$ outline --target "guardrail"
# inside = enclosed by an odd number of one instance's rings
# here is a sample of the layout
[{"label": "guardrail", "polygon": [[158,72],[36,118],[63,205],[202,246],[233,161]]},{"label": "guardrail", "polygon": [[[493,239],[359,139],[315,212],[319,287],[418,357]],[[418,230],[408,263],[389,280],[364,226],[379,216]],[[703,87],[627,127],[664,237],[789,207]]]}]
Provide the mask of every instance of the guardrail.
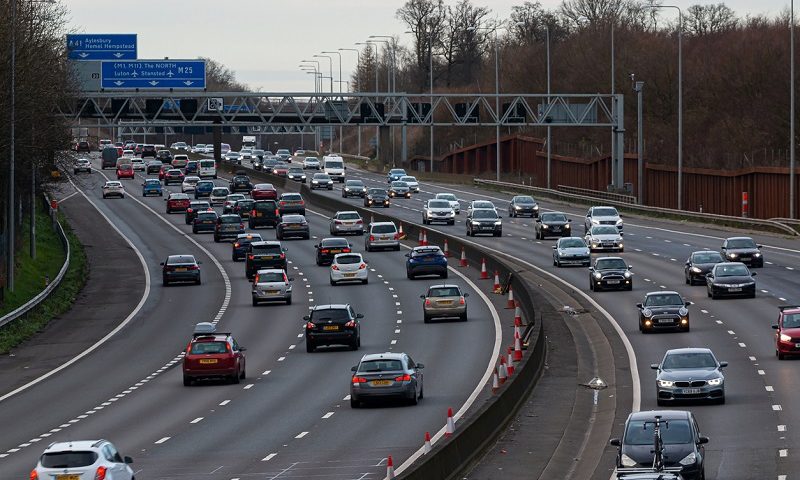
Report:
[{"label": "guardrail", "polygon": [[611,192],[607,192],[564,185],[557,185],[556,189],[562,192],[575,194],[598,198],[601,199],[618,201],[624,203],[633,204],[637,204],[637,198],[631,195],[622,194]]},{"label": "guardrail", "polygon": [[[774,233],[787,234],[793,236],[798,236],[799,232],[789,226],[774,220],[757,219],[686,211],[657,207],[630,204],[611,200],[604,200],[604,204],[617,207],[620,211],[653,217],[666,218],[747,229],[756,230],[766,230]],[[532,193],[546,197],[569,202],[592,205],[597,203],[597,198],[583,195],[562,192],[555,190],[515,183],[474,178],[475,185],[507,189],[521,192]]]},{"label": "guardrail", "polygon": [[[65,261],[56,277],[41,292],[24,304],[11,312],[0,318],[0,327],[1,327],[23,316],[37,306],[49,296],[58,286],[64,277],[69,267],[71,251],[68,240],[61,224],[54,217],[54,228],[58,234],[65,252]],[[45,194],[45,200],[49,210],[49,200]],[[50,211],[51,216],[55,214]]]}]

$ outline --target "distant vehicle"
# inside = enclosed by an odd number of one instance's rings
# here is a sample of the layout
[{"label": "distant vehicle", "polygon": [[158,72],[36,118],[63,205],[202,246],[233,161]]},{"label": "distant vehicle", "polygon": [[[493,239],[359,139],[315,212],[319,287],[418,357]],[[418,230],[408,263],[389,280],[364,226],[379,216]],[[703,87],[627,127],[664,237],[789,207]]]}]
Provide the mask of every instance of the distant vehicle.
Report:
[{"label": "distant vehicle", "polygon": [[160,181],[156,179],[151,179],[147,178],[142,184],[142,196],[154,195],[163,196],[162,186]]},{"label": "distant vehicle", "polygon": [[187,194],[181,193],[170,193],[165,201],[166,201],[166,213],[169,214],[176,211],[185,212],[190,205],[190,199]]},{"label": "distant vehicle", "polygon": [[[62,442],[53,442],[47,447],[39,458],[35,467],[30,474],[30,480],[46,480],[55,479],[59,480],[112,478],[112,480],[133,480],[134,472],[129,465],[133,463],[132,457],[121,455],[114,444],[106,440],[71,440]],[[107,473],[113,473],[113,477],[106,477]]]},{"label": "distant vehicle", "polygon": [[564,237],[559,239],[557,243],[553,248],[553,265],[559,267],[570,265],[575,265],[590,266],[591,260],[590,252],[584,241],[577,237]]},{"label": "distant vehicle", "polygon": [[214,241],[217,242],[230,238],[236,238],[239,234],[243,234],[245,230],[244,225],[240,216],[235,214],[223,214],[218,217],[215,227],[214,236]]},{"label": "distant vehicle", "polygon": [[589,268],[589,280],[590,290],[597,291],[604,289],[612,289],[633,290],[633,273],[630,271],[632,267],[628,265],[622,257],[598,257],[595,261],[594,266]]},{"label": "distant vehicle", "polygon": [[102,198],[105,199],[109,197],[116,196],[124,198],[125,194],[124,187],[120,181],[106,181],[102,188]]},{"label": "distant vehicle", "polygon": [[246,377],[246,361],[244,352],[246,349],[240,346],[230,333],[217,333],[214,324],[204,322],[197,325],[182,361],[183,382],[184,386],[190,386],[200,379],[224,379],[236,384]]},{"label": "distant vehicle", "polygon": [[101,151],[101,169],[112,168],[116,168],[117,164],[117,161],[120,156],[116,148],[111,147],[105,148]]},{"label": "distant vehicle", "polygon": [[223,206],[223,214],[233,213],[233,208],[236,203],[240,200],[244,200],[246,197],[242,194],[236,193],[232,193],[227,196],[224,201]]},{"label": "distant vehicle", "polygon": [[199,160],[198,176],[202,178],[209,178],[217,179],[216,162],[213,160]]},{"label": "distant vehicle", "polygon": [[202,233],[214,233],[216,222],[218,216],[216,212],[212,210],[202,210],[197,212],[196,212],[192,221],[192,232],[195,234]]},{"label": "distant vehicle", "polygon": [[493,202],[486,200],[472,200],[468,206],[467,211],[467,216],[470,217],[473,210],[480,209],[492,209],[497,211],[497,209]]},{"label": "distant vehicle", "polygon": [[169,168],[164,175],[163,181],[165,185],[169,185],[173,183],[177,183],[182,184],[185,178],[185,176],[181,170],[177,169]]},{"label": "distant vehicle", "polygon": [[389,196],[393,198],[401,197],[404,198],[411,198],[411,192],[410,188],[406,182],[400,181],[393,181],[390,185],[388,192]]},{"label": "distant vehicle", "polygon": [[91,145],[86,141],[80,141],[76,143],[75,150],[78,153],[90,153],[91,151]]},{"label": "distant vehicle", "polygon": [[399,252],[400,248],[400,235],[394,222],[375,222],[369,224],[369,230],[368,235],[365,235],[365,250],[369,252],[375,249],[381,249],[390,248]]},{"label": "distant vehicle", "polygon": [[290,167],[287,171],[287,179],[303,183],[305,184],[307,181],[307,177],[304,171],[301,167]]},{"label": "distant vehicle", "polygon": [[253,186],[253,187],[250,193],[252,198],[255,200],[270,199],[277,199],[278,196],[277,191],[273,185],[268,183],[261,183]]},{"label": "distant vehicle", "polygon": [[357,314],[349,304],[335,304],[333,305],[317,305],[312,308],[309,315],[302,317],[306,321],[305,330],[306,352],[314,352],[318,346],[343,345],[349,346],[350,350],[357,350],[360,346],[360,320],[364,315]]},{"label": "distant vehicle", "polygon": [[756,244],[751,237],[733,237],[725,239],[721,248],[721,253],[728,262],[741,262],[752,268],[764,267],[764,258],[761,252],[762,245]]},{"label": "distant vehicle", "polygon": [[460,215],[460,202],[458,198],[454,194],[448,193],[437,193],[434,199],[441,199],[446,200],[450,203],[456,214],[456,215]]},{"label": "distant vehicle", "polygon": [[621,233],[623,230],[623,222],[616,208],[608,206],[599,206],[595,207],[590,207],[584,221],[585,232],[587,233],[595,226],[613,226]]},{"label": "distant vehicle", "polygon": [[242,172],[237,172],[230,181],[229,186],[230,191],[233,192],[243,191],[249,193],[253,187],[249,177],[246,173]]},{"label": "distant vehicle", "polygon": [[144,162],[141,158],[137,157],[135,157],[131,159],[131,164],[134,171],[145,171],[146,167]]},{"label": "distant vehicle", "polygon": [[311,183],[311,190],[322,188],[329,190],[333,190],[333,181],[329,175],[325,173],[315,173],[312,178]]},{"label": "distant vehicle", "polygon": [[188,145],[184,142],[175,142],[171,147],[177,150],[185,151],[189,151],[190,149]]},{"label": "distant vehicle", "polygon": [[190,225],[199,212],[204,211],[209,211],[214,212],[209,202],[200,200],[191,200],[189,206],[186,210],[185,215],[185,224]]},{"label": "distant vehicle", "polygon": [[194,192],[197,184],[200,180],[200,177],[196,176],[185,176],[183,181],[181,185],[181,190],[183,193],[190,192]]},{"label": "distant vehicle", "polygon": [[366,196],[367,192],[367,188],[361,180],[347,180],[344,184],[342,190],[342,198],[348,198],[351,196],[356,196],[362,198]]},{"label": "distant vehicle", "polygon": [[232,262],[241,261],[245,260],[248,251],[251,243],[263,241],[263,239],[259,233],[242,233],[237,235],[237,236],[232,244]]},{"label": "distant vehicle", "polygon": [[596,225],[591,227],[587,234],[585,235],[584,240],[586,244],[592,252],[599,251],[613,251],[624,252],[624,246],[623,239],[618,229],[612,225]]},{"label": "distant vehicle", "polygon": [[320,168],[320,163],[318,158],[316,157],[305,157],[303,160],[303,168],[308,169],[312,169],[319,170]]},{"label": "distant vehicle", "polygon": [[288,162],[286,163],[291,163],[291,154],[289,150],[287,149],[278,149],[276,153],[277,156],[280,157],[281,161]]},{"label": "distant vehicle", "polygon": [[271,173],[275,175],[283,177],[287,177],[288,175],[289,168],[288,164],[284,163],[279,163],[272,166]]},{"label": "distant vehicle", "polygon": [[299,237],[303,239],[310,239],[310,230],[309,225],[306,219],[303,215],[295,214],[282,215],[281,219],[276,228],[276,239],[281,240],[293,237]]},{"label": "distant vehicle", "polygon": [[330,235],[336,235],[350,233],[358,235],[364,235],[364,222],[360,215],[357,211],[337,211],[330,221]]},{"label": "distant vehicle", "polygon": [[339,183],[343,183],[346,175],[346,168],[342,157],[334,156],[324,156],[322,166],[324,173],[328,174],[333,180],[338,180]]},{"label": "distant vehicle", "polygon": [[425,294],[421,295],[423,311],[423,317],[424,323],[428,323],[434,318],[457,318],[461,321],[467,321],[467,305],[466,298],[470,295],[466,292],[463,292],[458,285],[450,284],[441,284],[439,285],[431,285]]},{"label": "distant vehicle", "polygon": [[330,264],[332,261],[334,256],[341,253],[349,253],[352,251],[349,241],[343,238],[334,237],[320,239],[319,244],[314,245],[316,253],[316,265],[321,266]]},{"label": "distant vehicle", "polygon": [[158,150],[156,156],[156,158],[160,160],[164,163],[171,163],[173,159],[173,156],[170,150],[163,149],[165,150]]},{"label": "distant vehicle", "polygon": [[142,158],[149,157],[157,158],[157,151],[155,145],[148,144],[144,144],[146,145],[143,145],[140,153]]},{"label": "distant vehicle", "polygon": [[214,187],[211,192],[209,196],[209,200],[212,205],[223,204],[224,200],[231,193],[227,187]]},{"label": "distant vehicle", "polygon": [[159,173],[163,165],[162,161],[156,160],[152,160],[146,163],[146,174],[155,174]]},{"label": "distant vehicle", "polygon": [[205,153],[206,144],[198,144],[193,147],[192,146],[191,152],[194,153]]},{"label": "distant vehicle", "polygon": [[519,195],[513,197],[509,205],[508,212],[509,217],[528,216],[534,217],[534,218],[539,216],[539,205],[531,196],[525,195]]},{"label": "distant vehicle", "polygon": [[787,357],[794,357],[800,355],[800,306],[790,305],[778,306],[779,312],[778,322],[771,327],[776,330],[776,348],[775,353],[779,360],[783,360]]},{"label": "distant vehicle", "polygon": [[280,195],[278,202],[279,213],[282,215],[293,213],[301,215],[305,215],[306,210],[305,207],[305,202],[301,194],[297,193],[286,192]]},{"label": "distant vehicle", "polygon": [[490,233],[496,237],[502,237],[502,221],[495,209],[478,209],[473,211],[471,217],[466,220],[466,236],[474,236],[483,233]]},{"label": "distant vehicle", "polygon": [[211,180],[201,180],[195,185],[194,196],[195,199],[198,199],[202,197],[210,197],[212,192],[215,187],[215,183]]},{"label": "distant vehicle", "polygon": [[73,166],[73,174],[77,175],[79,172],[83,172],[92,173],[92,168],[90,159],[85,158],[78,158]]},{"label": "distant vehicle", "polygon": [[403,169],[399,168],[395,168],[390,170],[387,175],[387,183],[391,183],[394,181],[398,181],[402,177],[407,175],[406,171]]},{"label": "distant vehicle", "polygon": [[420,189],[419,183],[415,177],[406,175],[400,178],[399,180],[404,182],[408,185],[411,192],[415,193],[419,193]]},{"label": "distant vehicle", "polygon": [[98,143],[98,150],[102,152],[105,148],[114,146],[112,141],[108,139],[100,139]]},{"label": "distant vehicle", "polygon": [[378,188],[370,188],[367,194],[364,198],[364,207],[379,207],[390,208],[390,197],[386,189]]},{"label": "distant vehicle", "polygon": [[543,240],[550,236],[565,237],[570,237],[572,232],[571,225],[571,221],[563,212],[547,212],[542,214],[536,219],[535,228],[535,238]]},{"label": "distant vehicle", "polygon": [[382,353],[364,355],[357,366],[352,367],[353,376],[350,382],[350,402],[351,408],[359,408],[363,402],[370,400],[384,400],[388,398],[399,398],[415,406],[424,397],[423,370],[424,364],[416,363],[405,353],[386,352]]},{"label": "distant vehicle", "polygon": [[[230,145],[226,143],[222,143],[220,146],[220,152],[223,156],[229,152],[231,151],[231,149]],[[213,149],[213,145],[212,144],[212,149]],[[212,151],[213,154],[213,150]]]},{"label": "distant vehicle", "polygon": [[280,221],[280,216],[278,206],[276,200],[256,200],[248,218],[248,228],[252,230],[259,227],[264,226],[276,227]]},{"label": "distant vehicle", "polygon": [[711,270],[715,264],[723,262],[724,260],[721,253],[712,251],[702,250],[691,253],[684,266],[685,282],[687,284],[693,285],[698,282],[706,284],[706,276]]},{"label": "distant vehicle", "polygon": [[443,222],[449,225],[454,225],[455,221],[455,213],[449,201],[443,200],[432,199],[425,202],[424,205],[422,215],[422,220],[423,224],[431,224],[434,222]]},{"label": "distant vehicle", "polygon": [[255,147],[256,145],[256,136],[252,135],[246,135],[242,137],[242,149],[247,148],[251,149]]},{"label": "distant vehicle", "polygon": [[666,329],[673,329],[683,331],[690,331],[690,324],[689,307],[692,302],[685,301],[678,292],[671,291],[656,291],[647,293],[643,302],[636,305],[639,310],[639,330],[644,333]]},{"label": "distant vehicle", "polygon": [[436,275],[442,278],[448,278],[448,261],[441,249],[437,246],[422,246],[414,247],[411,252],[406,254],[406,268],[407,278],[412,280],[420,276]]},{"label": "distant vehicle", "polygon": [[239,153],[239,152],[234,151],[230,151],[223,155],[223,162],[233,164],[240,165],[241,163],[241,157]]},{"label": "distant vehicle", "polygon": [[292,284],[293,278],[288,277],[283,269],[260,269],[255,275],[252,286],[252,306],[258,306],[261,302],[268,301],[282,301],[291,306],[292,300]]},{"label": "distant vehicle", "polygon": [[162,277],[163,285],[166,286],[175,282],[191,282],[198,285],[201,284],[200,264],[193,255],[184,254],[180,255],[170,255],[165,261],[161,263],[162,269]]},{"label": "distant vehicle", "polygon": [[188,156],[184,154],[176,154],[172,159],[171,163],[174,168],[184,168],[188,165],[189,160]]}]

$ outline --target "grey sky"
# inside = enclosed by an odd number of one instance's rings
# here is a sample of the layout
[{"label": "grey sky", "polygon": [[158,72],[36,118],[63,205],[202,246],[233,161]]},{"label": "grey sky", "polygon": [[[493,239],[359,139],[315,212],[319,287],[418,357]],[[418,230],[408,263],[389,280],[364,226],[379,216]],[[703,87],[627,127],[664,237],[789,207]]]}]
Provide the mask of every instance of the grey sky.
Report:
[{"label": "grey sky", "polygon": [[[313,91],[313,76],[299,70],[298,65],[301,61],[321,52],[341,48],[356,48],[353,43],[365,41],[369,35],[400,35],[401,43],[410,44],[410,36],[403,33],[407,28],[396,18],[395,12],[406,0],[241,0],[138,0],[129,2],[90,0],[63,0],[71,13],[70,27],[84,33],[138,33],[139,58],[193,58],[204,56],[218,60],[236,72],[237,78],[256,90],[267,91],[300,92]],[[789,6],[789,0],[729,0],[724,2],[741,16],[758,13],[774,15]],[[508,18],[512,6],[524,4],[524,0],[472,0],[477,5],[486,5],[500,19]],[[356,61],[355,52],[342,52],[342,79],[347,81]],[[684,8],[697,3],[720,3],[706,0],[668,0],[664,2]],[[553,8],[560,4],[560,0],[540,0],[544,8]],[[338,57],[334,55],[333,73],[338,79]],[[327,75],[329,61],[321,57],[321,63]],[[456,0],[444,0],[451,5]]]}]

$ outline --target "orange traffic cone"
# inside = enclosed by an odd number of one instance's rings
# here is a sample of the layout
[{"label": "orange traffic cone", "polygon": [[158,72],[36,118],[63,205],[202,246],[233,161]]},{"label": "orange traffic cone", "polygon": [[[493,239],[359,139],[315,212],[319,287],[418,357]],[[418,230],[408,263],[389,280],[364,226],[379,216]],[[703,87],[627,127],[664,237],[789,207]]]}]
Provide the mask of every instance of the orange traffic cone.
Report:
[{"label": "orange traffic cone", "polygon": [[515,336],[520,335],[520,327],[523,325],[522,322],[521,310],[519,306],[515,306],[514,326],[514,330]]},{"label": "orange traffic cone", "polygon": [[446,258],[449,258],[451,256],[449,250],[448,241],[445,237],[444,242],[444,254]]},{"label": "orange traffic cone", "polygon": [[424,450],[424,454],[425,454],[429,453],[432,449],[431,442],[431,437],[429,432],[426,432],[425,435]]},{"label": "orange traffic cone", "polygon": [[480,278],[481,280],[485,280],[490,278],[487,271],[485,258],[481,258],[481,271]]},{"label": "orange traffic cone", "polygon": [[518,362],[522,360],[522,352],[521,339],[519,335],[519,333],[515,333],[514,346],[514,353],[513,357],[514,361]]},{"label": "orange traffic cone", "polygon": [[427,231],[425,230],[423,230],[422,235],[422,246],[427,246],[428,244],[427,235]]},{"label": "orange traffic cone", "polygon": [[404,231],[402,222],[401,221],[399,228],[399,233],[398,231],[399,237],[402,240],[406,239],[406,235]]},{"label": "orange traffic cone", "polygon": [[466,248],[462,247],[460,262],[460,266],[463,267],[468,267],[468,262],[466,256],[465,249]]},{"label": "orange traffic cone", "polygon": [[418,234],[418,246],[423,246],[423,232],[420,228],[420,230]]},{"label": "orange traffic cone", "polygon": [[507,378],[508,374],[505,364],[505,359],[501,354],[500,356],[500,362],[497,367],[498,373],[499,382],[501,385],[504,384]]},{"label": "orange traffic cone", "polygon": [[513,361],[513,351],[512,347],[508,347],[507,352],[507,358],[506,365],[508,372],[509,377],[513,375],[515,367]]},{"label": "orange traffic cone", "polygon": [[506,309],[514,309],[516,308],[516,304],[514,300],[513,291],[511,286],[509,286],[508,291],[508,297]]},{"label": "orange traffic cone", "polygon": [[496,393],[499,389],[499,383],[498,376],[497,372],[494,372],[492,378],[492,393]]},{"label": "orange traffic cone", "polygon": [[394,479],[395,478],[395,474],[394,469],[392,455],[388,456],[387,463],[386,478],[390,479]]},{"label": "orange traffic cone", "polygon": [[454,426],[454,422],[452,408],[448,408],[448,414],[446,426],[445,437],[449,437],[453,435],[455,427]]},{"label": "orange traffic cone", "polygon": [[499,272],[495,269],[494,276],[494,280],[493,293],[498,294],[502,293],[502,287],[500,283],[499,276]]}]

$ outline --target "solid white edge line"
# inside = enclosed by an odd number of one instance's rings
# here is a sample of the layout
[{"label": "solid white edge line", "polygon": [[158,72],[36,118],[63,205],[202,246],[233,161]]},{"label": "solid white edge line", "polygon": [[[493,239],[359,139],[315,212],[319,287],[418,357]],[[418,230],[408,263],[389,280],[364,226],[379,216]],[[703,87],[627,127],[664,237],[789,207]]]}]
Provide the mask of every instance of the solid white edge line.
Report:
[{"label": "solid white edge line", "polygon": [[127,326],[143,307],[150,294],[151,286],[151,280],[147,264],[141,252],[131,240],[127,238],[102,210],[81,190],[77,186],[73,181],[71,177],[67,176],[70,183],[126,242],[133,250],[139,259],[145,274],[145,289],[141,298],[137,305],[119,325],[85,350],[66,362],[52,370],[21,386],[1,396],[0,397],[0,402],[20,393],[67,368],[94,351],[105,343],[122,329]]}]

